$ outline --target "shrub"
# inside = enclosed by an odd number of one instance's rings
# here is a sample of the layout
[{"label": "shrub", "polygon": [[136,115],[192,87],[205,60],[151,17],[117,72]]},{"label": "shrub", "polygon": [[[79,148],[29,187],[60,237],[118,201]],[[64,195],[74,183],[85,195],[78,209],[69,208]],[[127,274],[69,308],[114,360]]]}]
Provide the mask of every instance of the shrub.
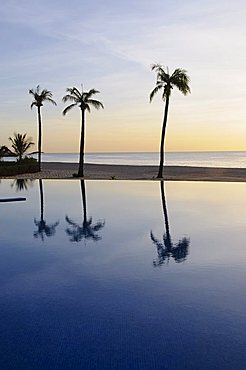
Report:
[{"label": "shrub", "polygon": [[14,176],[19,174],[40,172],[39,171],[39,169],[37,161],[33,158],[25,158],[20,161],[16,162],[6,162],[0,161],[0,176]]},{"label": "shrub", "polygon": [[37,163],[37,160],[35,158],[31,157],[23,157],[25,158],[21,159],[22,160],[17,162],[20,164],[33,164]]}]

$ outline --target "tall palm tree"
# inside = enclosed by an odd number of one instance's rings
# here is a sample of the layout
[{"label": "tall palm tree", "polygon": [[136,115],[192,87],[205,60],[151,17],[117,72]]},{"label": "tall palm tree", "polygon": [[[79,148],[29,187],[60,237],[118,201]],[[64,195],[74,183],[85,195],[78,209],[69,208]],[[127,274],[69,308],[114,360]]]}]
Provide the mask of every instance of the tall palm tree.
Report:
[{"label": "tall palm tree", "polygon": [[37,238],[40,236],[42,241],[44,241],[44,236],[50,237],[55,235],[56,229],[59,223],[59,221],[58,221],[53,224],[48,225],[45,220],[44,217],[44,201],[43,188],[42,179],[39,179],[40,202],[40,213],[41,213],[40,217],[40,221],[38,221],[35,219],[34,218],[34,223],[38,228],[39,229],[33,233],[34,237]]},{"label": "tall palm tree", "polygon": [[190,238],[184,237],[174,244],[171,238],[169,223],[168,218],[168,214],[165,196],[164,183],[163,181],[160,181],[161,195],[162,204],[164,220],[165,227],[165,231],[163,235],[163,242],[159,241],[154,235],[151,229],[150,237],[153,243],[157,249],[158,259],[153,262],[154,266],[160,266],[164,264],[166,260],[169,262],[171,256],[176,262],[184,262],[188,254],[189,245],[190,243]]},{"label": "tall palm tree", "polygon": [[18,133],[14,133],[14,137],[13,138],[9,137],[9,141],[10,140],[12,144],[12,148],[13,148],[15,153],[18,157],[18,159],[20,162],[25,152],[33,145],[34,145],[34,142],[32,142],[32,138],[30,137],[26,137],[27,133],[23,134]]},{"label": "tall palm tree", "polygon": [[78,174],[79,177],[84,177],[84,154],[85,132],[85,115],[86,111],[90,112],[90,108],[91,106],[97,109],[104,108],[103,104],[100,101],[92,99],[93,95],[99,93],[99,91],[92,89],[87,92],[80,91],[75,87],[71,88],[66,88],[67,93],[62,99],[64,103],[68,101],[73,102],[63,110],[63,115],[66,115],[73,107],[78,106],[81,110],[81,126],[80,149],[79,165]]},{"label": "tall palm tree", "polygon": [[46,89],[40,91],[40,87],[39,85],[34,89],[29,90],[29,94],[33,95],[34,100],[31,104],[31,108],[33,108],[33,106],[37,106],[38,118],[38,163],[39,171],[41,171],[41,152],[42,132],[42,125],[41,110],[41,106],[42,108],[44,102],[47,101],[55,105],[56,105],[56,103],[52,98],[53,95],[52,92]]},{"label": "tall palm tree", "polygon": [[81,192],[83,208],[83,218],[82,225],[79,224],[73,221],[66,215],[65,219],[70,226],[71,227],[66,229],[66,233],[71,237],[70,241],[75,242],[80,242],[83,238],[84,240],[88,239],[92,239],[93,241],[97,241],[101,239],[101,237],[96,233],[103,228],[105,224],[105,220],[99,221],[97,221],[94,225],[92,222],[92,217],[87,218],[87,212],[86,193],[85,184],[84,180],[81,179]]},{"label": "tall palm tree", "polygon": [[163,101],[165,101],[165,105],[163,122],[162,129],[160,147],[160,160],[159,169],[158,173],[157,178],[163,178],[164,153],[164,145],[168,114],[169,102],[171,91],[173,87],[177,87],[184,96],[190,93],[189,82],[190,80],[186,70],[178,68],[174,71],[172,75],[169,75],[169,70],[165,71],[162,65],[158,64],[153,64],[152,69],[157,73],[156,86],[150,94],[150,102],[151,102],[156,93],[160,90],[163,90],[162,97]]}]

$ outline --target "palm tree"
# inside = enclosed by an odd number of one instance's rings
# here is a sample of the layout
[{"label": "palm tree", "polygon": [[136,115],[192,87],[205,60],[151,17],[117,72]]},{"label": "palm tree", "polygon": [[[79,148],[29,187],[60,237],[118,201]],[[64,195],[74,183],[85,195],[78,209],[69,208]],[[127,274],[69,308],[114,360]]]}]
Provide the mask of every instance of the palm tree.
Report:
[{"label": "palm tree", "polygon": [[44,241],[44,236],[50,237],[55,235],[56,229],[59,223],[59,221],[58,221],[53,224],[48,225],[44,219],[44,199],[43,190],[42,179],[39,179],[40,200],[40,211],[41,215],[40,217],[40,221],[37,221],[35,218],[34,221],[35,224],[38,228],[39,229],[33,233],[34,237],[37,238],[40,236],[42,241]]},{"label": "palm tree", "polygon": [[159,241],[154,235],[151,229],[150,236],[153,243],[157,249],[158,259],[153,262],[154,266],[160,266],[164,264],[166,260],[169,262],[171,256],[176,262],[184,262],[188,254],[189,245],[190,243],[190,238],[184,237],[174,244],[171,238],[169,223],[168,218],[168,213],[166,203],[164,187],[164,182],[160,181],[161,192],[161,196],[163,212],[165,228],[165,231],[163,235],[163,242]]},{"label": "palm tree", "polygon": [[86,193],[85,184],[84,180],[81,179],[81,191],[83,207],[83,218],[82,225],[79,224],[73,221],[66,215],[65,219],[70,226],[71,227],[66,229],[66,233],[71,237],[70,241],[75,242],[80,242],[83,238],[84,240],[88,239],[92,239],[93,241],[97,241],[101,239],[101,237],[96,233],[105,226],[105,221],[97,221],[94,225],[92,222],[92,217],[87,218],[87,212]]},{"label": "palm tree", "polygon": [[18,157],[18,159],[20,162],[25,152],[33,145],[34,145],[34,142],[32,142],[32,138],[30,137],[26,138],[27,133],[23,134],[18,133],[14,133],[14,137],[13,138],[9,137],[9,141],[10,140],[12,144],[12,148],[13,148],[15,153]]},{"label": "palm tree", "polygon": [[103,104],[100,101],[92,99],[92,96],[100,92],[98,90],[92,89],[87,92],[80,91],[75,87],[71,88],[66,88],[67,93],[62,99],[64,103],[68,101],[73,102],[63,110],[63,115],[66,115],[73,107],[78,106],[81,110],[81,126],[80,149],[79,165],[78,174],[79,177],[84,177],[84,154],[85,132],[85,115],[86,109],[89,113],[91,106],[97,109],[104,108]]},{"label": "palm tree", "polygon": [[188,86],[190,80],[187,74],[187,71],[179,68],[174,71],[172,75],[169,75],[169,70],[165,71],[162,65],[158,64],[153,64],[152,68],[157,74],[156,86],[150,94],[150,103],[153,98],[158,91],[163,89],[162,98],[165,103],[164,115],[163,122],[161,138],[160,149],[160,160],[159,169],[158,173],[157,178],[163,178],[164,152],[164,145],[167,122],[169,104],[170,94],[171,96],[171,91],[175,86],[180,90],[183,95],[187,95],[190,91],[189,84]]},{"label": "palm tree", "polygon": [[38,118],[38,163],[39,171],[41,171],[41,151],[42,131],[41,106],[42,107],[43,106],[43,102],[47,101],[52,103],[52,104],[56,105],[56,103],[52,98],[53,95],[52,92],[46,89],[40,91],[40,87],[39,85],[34,89],[29,90],[29,94],[33,95],[34,99],[32,103],[31,104],[31,108],[33,108],[33,106],[37,106]]}]

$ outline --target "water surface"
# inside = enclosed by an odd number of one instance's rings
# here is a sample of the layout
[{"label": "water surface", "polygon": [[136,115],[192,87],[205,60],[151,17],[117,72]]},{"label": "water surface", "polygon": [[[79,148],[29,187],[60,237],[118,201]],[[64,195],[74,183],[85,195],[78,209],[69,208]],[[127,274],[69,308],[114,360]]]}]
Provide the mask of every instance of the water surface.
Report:
[{"label": "water surface", "polygon": [[[167,165],[172,166],[188,166],[211,167],[246,168],[246,151],[229,151],[225,152],[169,152],[165,153],[165,160]],[[159,165],[159,153],[155,152],[145,152],[121,153],[115,152],[117,153],[85,153],[85,159],[86,163],[125,165]],[[75,153],[45,153],[41,156],[44,162],[69,162],[78,163],[79,159],[79,154]]]},{"label": "water surface", "polygon": [[0,326],[1,345],[0,369],[245,369],[246,360],[245,347],[246,317],[245,269],[246,257],[245,245],[246,195],[245,185],[235,183],[137,182],[58,180],[24,181],[2,180],[0,185],[1,197],[26,196],[26,202],[14,203],[0,203],[0,265],[1,277],[0,300],[1,307]]}]

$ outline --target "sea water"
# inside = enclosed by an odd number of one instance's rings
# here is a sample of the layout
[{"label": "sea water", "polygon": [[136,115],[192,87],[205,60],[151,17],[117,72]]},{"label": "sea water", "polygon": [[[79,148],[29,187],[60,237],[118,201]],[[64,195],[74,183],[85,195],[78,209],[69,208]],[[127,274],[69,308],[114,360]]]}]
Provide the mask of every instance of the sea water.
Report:
[{"label": "sea water", "polygon": [[[166,152],[165,157],[166,165],[175,166],[187,166],[210,167],[246,168],[246,151],[228,151],[226,152]],[[126,165],[159,165],[159,153],[155,152],[113,152],[107,153],[85,153],[85,163],[105,164]],[[65,162],[78,163],[79,157],[79,153],[44,153],[42,156],[42,161],[47,162]]]}]

